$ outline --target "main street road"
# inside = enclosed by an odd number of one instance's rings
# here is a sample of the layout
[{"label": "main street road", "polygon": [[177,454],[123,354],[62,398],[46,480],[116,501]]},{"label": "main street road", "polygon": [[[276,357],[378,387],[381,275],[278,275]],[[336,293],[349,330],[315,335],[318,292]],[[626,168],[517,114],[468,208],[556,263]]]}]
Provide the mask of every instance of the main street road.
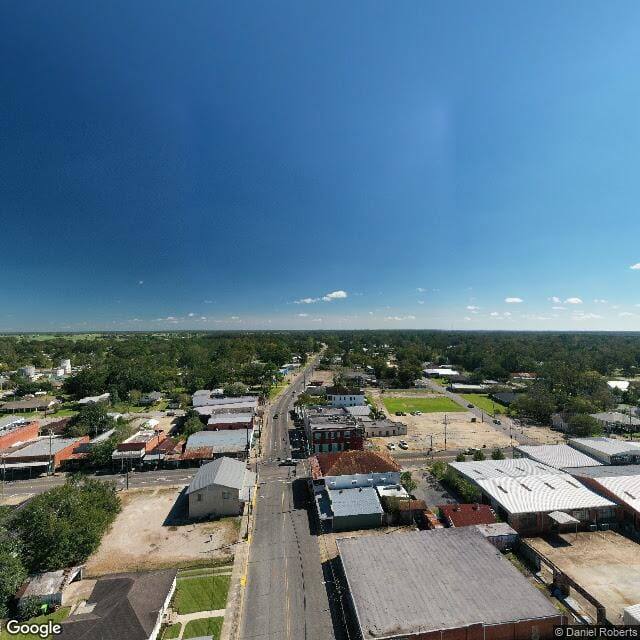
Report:
[{"label": "main street road", "polygon": [[291,455],[288,433],[290,409],[296,393],[303,391],[303,374],[317,364],[316,358],[278,398],[267,414],[261,437],[262,461],[259,465],[259,482],[248,561],[247,578],[240,624],[240,639],[248,640],[330,640],[334,637],[327,593],[324,582],[318,542],[310,528],[309,495],[301,468],[277,466],[276,457],[285,458]]},{"label": "main street road", "polygon": [[432,390],[444,395],[463,407],[482,420],[487,422],[495,429],[504,433],[519,444],[526,445],[531,445],[540,444],[535,440],[523,434],[520,427],[515,424],[510,418],[501,415],[499,419],[501,423],[500,425],[493,423],[493,417],[477,407],[468,408],[469,401],[457,394],[450,391],[431,380],[428,380],[428,384]]}]

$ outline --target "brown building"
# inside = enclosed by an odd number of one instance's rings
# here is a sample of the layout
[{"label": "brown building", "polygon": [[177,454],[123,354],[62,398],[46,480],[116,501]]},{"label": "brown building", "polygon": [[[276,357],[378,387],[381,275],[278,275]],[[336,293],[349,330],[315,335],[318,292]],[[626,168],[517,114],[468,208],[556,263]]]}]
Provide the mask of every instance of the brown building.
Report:
[{"label": "brown building", "polygon": [[445,524],[450,527],[460,527],[484,524],[491,524],[496,522],[496,517],[494,512],[489,505],[483,504],[475,503],[473,504],[445,504],[438,507],[441,514],[441,518]]},{"label": "brown building", "polygon": [[4,463],[7,470],[20,470],[31,469],[41,472],[47,471],[52,472],[58,469],[68,460],[72,458],[76,449],[89,442],[89,435],[78,438],[64,438],[43,436],[21,447],[4,454]]}]

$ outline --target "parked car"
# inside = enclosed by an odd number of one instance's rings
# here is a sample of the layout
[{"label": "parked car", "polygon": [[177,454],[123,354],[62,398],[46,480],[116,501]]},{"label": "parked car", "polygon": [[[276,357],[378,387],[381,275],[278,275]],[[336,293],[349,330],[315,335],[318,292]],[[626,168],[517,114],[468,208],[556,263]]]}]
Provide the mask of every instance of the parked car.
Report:
[{"label": "parked car", "polygon": [[387,447],[390,450],[394,450],[396,449],[396,445],[393,443],[389,443],[388,442]]},{"label": "parked car", "polygon": [[396,411],[395,414],[397,416],[402,416],[403,414],[404,413],[400,411]]},{"label": "parked car", "polygon": [[493,423],[497,425],[501,425],[502,424],[500,420],[499,419],[495,419],[494,418]]},{"label": "parked car", "polygon": [[398,446],[402,449],[405,450],[409,449],[408,448],[408,444],[405,442],[400,442]]},{"label": "parked car", "polygon": [[276,412],[273,416],[273,418],[274,420],[279,418],[279,414],[277,413]]},{"label": "parked car", "polygon": [[420,411],[416,411],[415,414],[417,416],[421,416],[422,414],[422,412]]},{"label": "parked car", "polygon": [[286,458],[288,459],[284,459],[279,462],[279,466],[295,466],[297,463],[297,461],[291,458]]},{"label": "parked car", "polygon": [[474,405],[470,403],[467,406],[467,408],[474,408]]}]

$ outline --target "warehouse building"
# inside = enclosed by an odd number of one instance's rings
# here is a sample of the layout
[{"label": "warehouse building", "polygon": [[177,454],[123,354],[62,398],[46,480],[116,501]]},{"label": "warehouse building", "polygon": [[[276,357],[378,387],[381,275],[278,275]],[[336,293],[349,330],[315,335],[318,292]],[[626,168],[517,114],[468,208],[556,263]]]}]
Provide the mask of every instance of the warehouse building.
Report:
[{"label": "warehouse building", "polygon": [[615,521],[617,516],[615,503],[595,493],[584,486],[575,478],[568,474],[556,471],[555,473],[531,475],[527,476],[477,479],[476,483],[497,514],[521,534],[528,534],[556,530],[559,525],[566,525],[566,516],[570,516],[571,522],[580,527],[598,523]]},{"label": "warehouse building", "polygon": [[533,460],[518,458],[512,459],[475,461],[463,462],[452,462],[448,465],[453,468],[461,475],[470,481],[475,482],[479,480],[497,478],[522,477],[536,475],[544,475],[557,472],[556,470],[548,466]]},{"label": "warehouse building", "polygon": [[556,444],[554,445],[521,445],[515,448],[514,453],[524,458],[530,459],[556,469],[566,469],[580,467],[602,466],[600,461],[575,448],[565,444]]},{"label": "warehouse building", "polygon": [[640,443],[630,441],[626,441],[603,437],[593,437],[589,438],[570,438],[569,445],[580,451],[581,451],[607,465],[615,465],[640,464]]},{"label": "warehouse building", "polygon": [[210,416],[207,422],[207,430],[243,429],[253,429],[254,421],[254,413],[223,413],[221,414],[215,414]]},{"label": "warehouse building", "polygon": [[9,450],[3,454],[3,465],[7,472],[12,471],[16,472],[41,473],[46,472],[51,473],[58,469],[73,456],[74,452],[82,445],[89,442],[89,436],[84,436],[80,438],[68,438],[43,436],[22,447]]},{"label": "warehouse building", "polygon": [[34,421],[15,416],[8,416],[0,419],[0,451],[4,450],[15,445],[33,440],[37,438],[39,433],[39,423]]},{"label": "warehouse building", "polygon": [[474,527],[457,528],[337,540],[337,545],[349,597],[349,602],[361,639],[456,640],[463,639],[503,640],[552,637],[554,625],[563,624],[563,617],[545,596],[528,582],[526,578]]},{"label": "warehouse building", "polygon": [[189,459],[190,451],[204,450],[209,450],[214,458],[221,456],[237,458],[246,458],[248,451],[252,444],[253,430],[247,429],[232,429],[234,430],[211,431],[202,431],[192,434],[188,439],[186,444],[184,453],[185,459]]},{"label": "warehouse building", "polygon": [[375,488],[371,487],[359,487],[361,488],[328,490],[315,496],[320,521],[326,531],[352,531],[378,527],[382,525],[383,510]]}]

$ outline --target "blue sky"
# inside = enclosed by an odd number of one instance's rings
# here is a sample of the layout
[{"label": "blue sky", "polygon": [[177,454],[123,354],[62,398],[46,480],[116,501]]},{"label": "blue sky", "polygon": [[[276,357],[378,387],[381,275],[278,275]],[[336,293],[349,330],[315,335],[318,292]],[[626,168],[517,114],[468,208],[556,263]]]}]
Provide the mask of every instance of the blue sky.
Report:
[{"label": "blue sky", "polygon": [[426,2],[124,2],[92,3],[62,1],[54,4],[7,2],[0,4],[0,330],[337,327],[552,329],[640,329],[640,269],[629,268],[640,262],[640,75],[639,4],[631,2],[430,3]]}]

